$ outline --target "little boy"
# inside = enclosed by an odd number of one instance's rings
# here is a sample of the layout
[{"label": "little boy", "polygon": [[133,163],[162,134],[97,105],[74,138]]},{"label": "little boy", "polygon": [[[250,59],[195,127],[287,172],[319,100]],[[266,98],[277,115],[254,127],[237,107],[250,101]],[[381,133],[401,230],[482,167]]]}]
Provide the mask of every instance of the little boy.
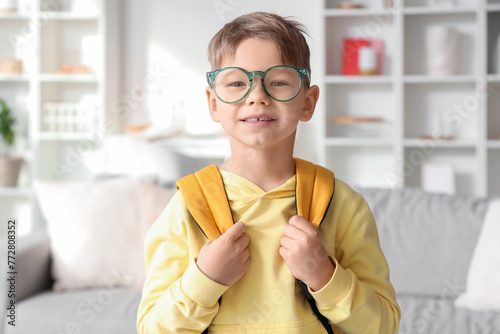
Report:
[{"label": "little boy", "polygon": [[[208,329],[209,333],[324,333],[329,326],[329,333],[397,333],[400,315],[385,258],[380,248],[376,226],[369,207],[361,196],[338,179],[335,183],[335,191],[319,229],[296,213],[296,162],[292,156],[298,122],[311,120],[319,94],[319,87],[310,85],[309,50],[302,25],[274,14],[257,12],[239,17],[224,26],[212,39],[209,46],[209,58],[213,71],[207,74],[209,86],[206,91],[211,118],[220,123],[230,139],[231,155],[219,168],[235,225],[210,243],[191,215],[181,194],[177,192],[148,234],[146,242],[146,258],[147,276],[138,313],[138,333],[202,333]],[[316,315],[299,284],[299,280],[304,283],[321,315]],[[326,326],[319,321],[321,317],[326,317]]]}]

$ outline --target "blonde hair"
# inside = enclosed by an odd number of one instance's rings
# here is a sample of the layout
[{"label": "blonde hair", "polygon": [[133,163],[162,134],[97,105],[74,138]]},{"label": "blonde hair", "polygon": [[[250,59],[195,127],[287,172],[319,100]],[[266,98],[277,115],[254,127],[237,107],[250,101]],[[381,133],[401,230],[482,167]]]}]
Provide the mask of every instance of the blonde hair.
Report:
[{"label": "blonde hair", "polygon": [[310,70],[310,52],[309,47],[304,36],[307,32],[304,26],[298,22],[272,13],[262,12],[254,12],[252,13],[240,16],[225,25],[211,40],[208,47],[208,59],[213,70],[218,69],[224,57],[233,57],[239,44],[246,39],[251,38],[261,38],[273,42],[280,51],[284,65],[292,65]]}]

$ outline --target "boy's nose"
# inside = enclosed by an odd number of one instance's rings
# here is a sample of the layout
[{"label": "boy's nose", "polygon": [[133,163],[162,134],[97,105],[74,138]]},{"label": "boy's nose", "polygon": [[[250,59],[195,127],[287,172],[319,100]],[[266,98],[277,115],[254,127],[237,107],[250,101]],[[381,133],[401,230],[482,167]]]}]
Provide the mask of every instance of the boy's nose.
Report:
[{"label": "boy's nose", "polygon": [[254,77],[252,81],[252,84],[250,92],[246,99],[246,103],[248,104],[261,103],[267,105],[270,103],[270,98],[266,93],[264,89],[264,83],[261,77]]}]

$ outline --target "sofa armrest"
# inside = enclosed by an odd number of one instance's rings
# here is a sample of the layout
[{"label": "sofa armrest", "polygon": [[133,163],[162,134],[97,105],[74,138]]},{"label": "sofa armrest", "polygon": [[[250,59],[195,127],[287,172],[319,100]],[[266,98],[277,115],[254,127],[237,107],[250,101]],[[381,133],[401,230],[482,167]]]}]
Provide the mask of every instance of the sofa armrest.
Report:
[{"label": "sofa armrest", "polygon": [[16,255],[17,278],[16,285],[16,300],[18,302],[46,289],[50,289],[53,283],[50,271],[50,243],[48,235],[45,230],[41,230],[19,239]]},{"label": "sofa armrest", "polygon": [[[44,290],[49,289],[52,285],[52,279],[50,273],[50,247],[49,238],[46,231],[42,230],[18,239],[16,243],[17,248],[15,255],[16,274],[15,279],[15,297],[14,299],[16,303],[33,295]],[[9,312],[6,308],[10,299],[9,295],[10,283],[6,280],[10,277],[6,273],[11,270],[7,270],[7,244],[0,243],[2,247],[1,254],[5,255],[2,257],[5,261],[2,266],[5,270],[5,277],[0,280],[0,306],[3,310],[1,313],[3,318],[0,322],[0,334],[4,333],[9,318],[4,316]]]}]

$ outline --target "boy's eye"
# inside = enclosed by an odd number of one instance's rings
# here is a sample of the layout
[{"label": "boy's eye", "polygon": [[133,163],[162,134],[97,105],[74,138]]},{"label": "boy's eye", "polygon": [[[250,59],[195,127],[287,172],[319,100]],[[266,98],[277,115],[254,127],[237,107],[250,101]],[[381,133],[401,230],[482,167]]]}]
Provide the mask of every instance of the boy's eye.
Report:
[{"label": "boy's eye", "polygon": [[283,81],[274,81],[270,83],[269,86],[275,87],[279,87],[288,86],[289,84],[287,82]]},{"label": "boy's eye", "polygon": [[240,81],[234,81],[236,82],[231,82],[226,86],[231,87],[245,87],[248,85],[244,82]]}]

